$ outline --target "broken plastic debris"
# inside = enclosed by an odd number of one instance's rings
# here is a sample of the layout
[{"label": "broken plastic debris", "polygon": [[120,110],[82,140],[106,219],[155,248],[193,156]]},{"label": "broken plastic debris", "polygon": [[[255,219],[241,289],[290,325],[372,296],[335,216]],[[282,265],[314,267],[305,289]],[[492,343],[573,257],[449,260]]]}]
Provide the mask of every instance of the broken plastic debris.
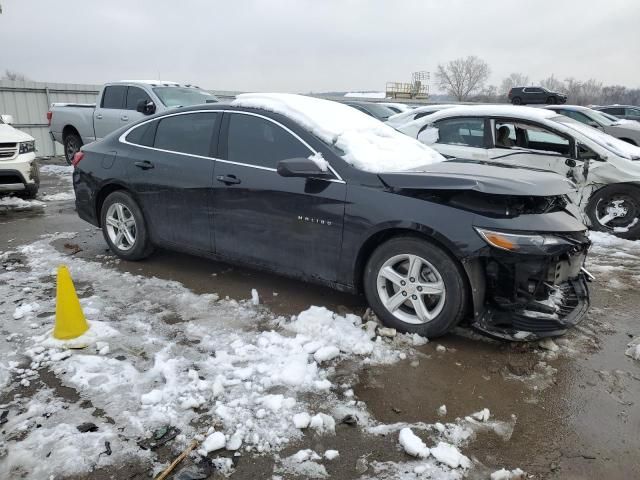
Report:
[{"label": "broken plastic debris", "polygon": [[174,427],[170,426],[165,426],[156,430],[151,438],[145,439],[138,442],[138,446],[144,450],[155,449],[161,446],[175,438],[180,432],[180,430]]},{"label": "broken plastic debris", "polygon": [[82,433],[90,432],[94,432],[98,430],[98,426],[97,426],[93,423],[89,422],[85,422],[80,425],[77,426],[77,430],[81,432]]}]

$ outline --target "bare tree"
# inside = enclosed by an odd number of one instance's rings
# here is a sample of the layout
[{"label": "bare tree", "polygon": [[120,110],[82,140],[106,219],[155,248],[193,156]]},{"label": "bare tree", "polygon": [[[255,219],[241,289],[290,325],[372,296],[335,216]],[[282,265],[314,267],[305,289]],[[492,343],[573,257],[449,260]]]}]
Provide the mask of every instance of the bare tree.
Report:
[{"label": "bare tree", "polygon": [[6,69],[4,74],[3,79],[14,81],[18,80],[19,81],[23,81],[28,79],[24,74]]},{"label": "bare tree", "polygon": [[500,89],[500,94],[506,95],[512,88],[517,87],[525,87],[530,85],[529,81],[529,77],[521,73],[512,73],[503,80]]},{"label": "bare tree", "polygon": [[564,92],[565,86],[563,82],[559,80],[553,75],[541,81],[540,84],[543,87],[551,91],[556,92]]},{"label": "bare tree", "polygon": [[459,101],[464,101],[473,93],[481,90],[489,76],[490,72],[489,65],[481,59],[475,56],[470,56],[454,60],[444,65],[439,65],[436,74],[436,79],[440,87]]}]

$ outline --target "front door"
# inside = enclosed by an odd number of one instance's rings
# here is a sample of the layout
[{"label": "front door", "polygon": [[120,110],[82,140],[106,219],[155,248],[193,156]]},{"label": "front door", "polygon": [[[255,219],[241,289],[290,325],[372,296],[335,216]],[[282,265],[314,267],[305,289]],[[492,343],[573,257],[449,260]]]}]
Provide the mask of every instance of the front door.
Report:
[{"label": "front door", "polygon": [[100,104],[96,106],[94,113],[94,127],[96,140],[103,138],[110,133],[114,131],[122,126],[122,116],[126,114],[125,104],[127,89],[127,85],[106,85],[104,89]]},{"label": "front door", "polygon": [[[515,120],[497,119],[491,121],[494,132],[494,146],[488,150],[489,156],[489,161],[507,165],[520,166],[545,170],[559,174],[572,180],[580,187],[585,183],[583,170],[584,162],[575,158],[573,140],[569,137],[537,124]],[[577,197],[572,199],[576,201]]]},{"label": "front door", "polygon": [[129,86],[127,92],[125,103],[125,110],[120,117],[121,125],[122,126],[132,123],[141,119],[145,116],[145,114],[137,111],[137,106],[140,101],[148,102],[152,100],[149,95],[142,88],[135,86]]},{"label": "front door", "polygon": [[286,127],[266,117],[245,112],[226,112],[222,127],[219,158],[216,162],[214,177],[214,217],[216,254],[291,274],[332,281],[336,280],[341,244],[346,192],[346,183],[336,178],[332,180],[281,177],[276,170],[277,162],[289,158],[308,157],[314,153],[308,144]]},{"label": "front door", "polygon": [[213,112],[191,112],[184,114],[170,115],[137,127],[127,137],[127,142],[143,144],[140,148],[132,147],[129,160],[129,178],[140,201],[154,240],[184,249],[212,252],[214,248],[212,230],[211,187],[215,161],[213,157],[217,142],[217,134],[222,114]]}]

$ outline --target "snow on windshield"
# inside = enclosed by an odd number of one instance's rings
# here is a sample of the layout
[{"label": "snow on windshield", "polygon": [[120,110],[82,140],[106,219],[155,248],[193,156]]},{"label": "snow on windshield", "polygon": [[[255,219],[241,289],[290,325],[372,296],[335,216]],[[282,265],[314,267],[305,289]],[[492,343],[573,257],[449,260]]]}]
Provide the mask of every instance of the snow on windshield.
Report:
[{"label": "snow on windshield", "polygon": [[339,103],[295,94],[240,94],[231,105],[263,109],[281,114],[293,120],[328,144],[334,145],[344,152],[343,160],[359,169],[371,172],[388,172],[413,170],[429,164],[444,161],[444,157],[432,149],[355,109]]},{"label": "snow on windshield", "polygon": [[558,122],[588,137],[602,147],[624,158],[631,159],[635,159],[640,158],[640,148],[629,143],[618,139],[597,129],[579,122],[568,117],[562,116],[552,117],[552,120]]}]

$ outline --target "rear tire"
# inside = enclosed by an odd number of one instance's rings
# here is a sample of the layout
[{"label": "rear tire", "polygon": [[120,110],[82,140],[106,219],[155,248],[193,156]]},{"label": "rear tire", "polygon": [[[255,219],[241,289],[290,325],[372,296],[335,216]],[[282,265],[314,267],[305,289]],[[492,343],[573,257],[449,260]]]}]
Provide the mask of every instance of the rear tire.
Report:
[{"label": "rear tire", "polygon": [[554,97],[548,97],[546,103],[549,104],[553,105],[557,103],[556,98]]},{"label": "rear tire", "polygon": [[444,335],[457,325],[462,319],[465,313],[468,297],[464,274],[461,268],[445,251],[428,241],[413,237],[396,237],[380,245],[369,258],[364,273],[364,291],[369,304],[378,317],[385,325],[404,333],[414,333],[431,338]]},{"label": "rear tire", "polygon": [[633,239],[640,238],[640,189],[628,185],[620,184],[605,187],[596,192],[590,199],[586,209],[586,213],[590,220],[592,229],[611,233],[622,238]]},{"label": "rear tire", "polygon": [[153,251],[153,246],[150,240],[149,232],[142,212],[134,198],[127,191],[119,190],[108,195],[103,203],[100,215],[103,235],[112,252],[122,259],[133,261],[147,258]]},{"label": "rear tire", "polygon": [[74,155],[79,151],[83,144],[81,137],[76,133],[70,133],[65,136],[64,141],[64,146],[65,158],[68,164],[71,166]]},{"label": "rear tire", "polygon": [[522,103],[522,99],[519,97],[514,97],[512,100],[512,104],[515,105],[521,105]]}]

